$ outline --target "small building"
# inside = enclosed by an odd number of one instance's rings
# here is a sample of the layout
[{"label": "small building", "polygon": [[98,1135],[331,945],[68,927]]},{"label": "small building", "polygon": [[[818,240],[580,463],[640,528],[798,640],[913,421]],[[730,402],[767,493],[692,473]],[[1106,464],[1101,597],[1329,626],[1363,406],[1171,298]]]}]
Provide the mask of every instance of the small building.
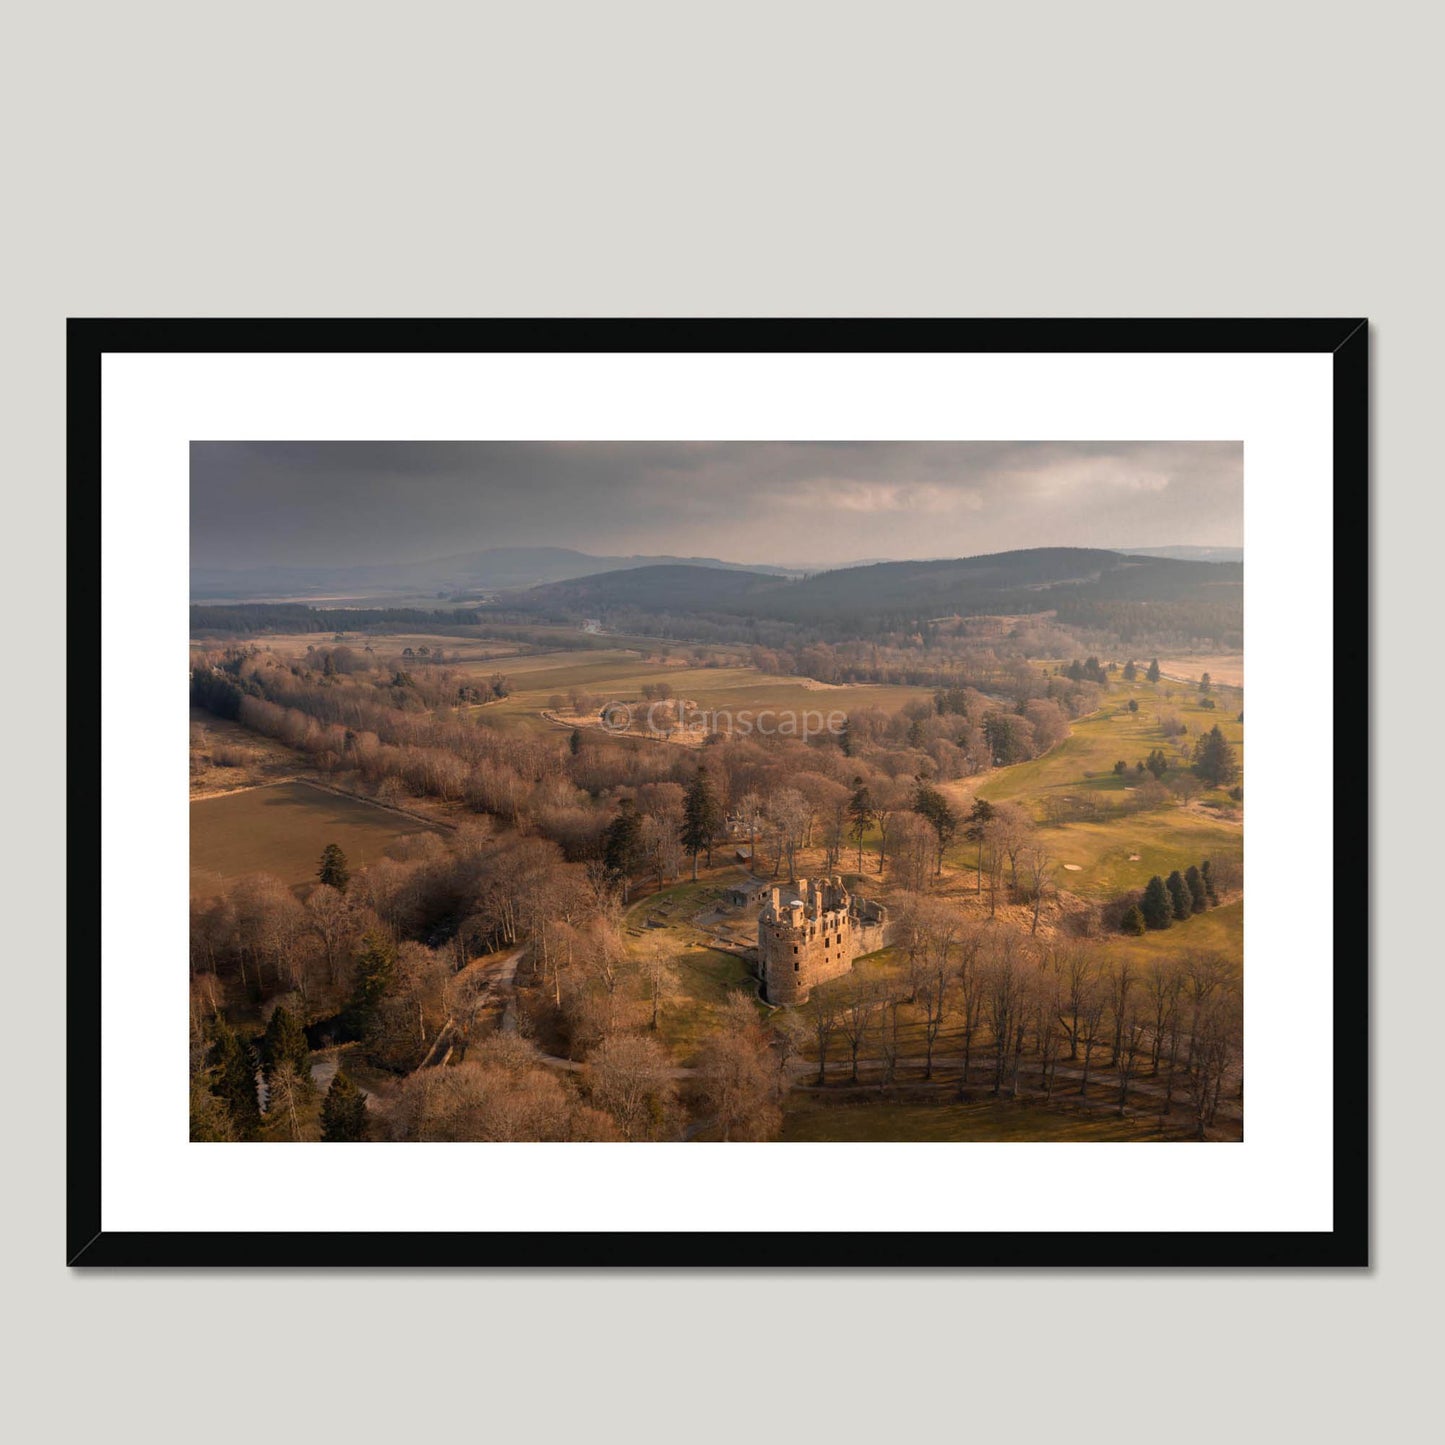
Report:
[{"label": "small building", "polygon": [[727,887],[724,900],[731,906],[742,908],[761,907],[769,886],[764,881],[750,877]]}]

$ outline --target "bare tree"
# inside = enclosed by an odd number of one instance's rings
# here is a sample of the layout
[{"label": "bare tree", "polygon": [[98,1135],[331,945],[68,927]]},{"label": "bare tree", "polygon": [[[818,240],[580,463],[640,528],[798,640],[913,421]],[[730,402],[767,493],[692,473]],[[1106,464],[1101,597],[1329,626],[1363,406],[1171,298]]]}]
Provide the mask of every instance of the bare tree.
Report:
[{"label": "bare tree", "polygon": [[1108,976],[1110,991],[1110,1004],[1114,1025],[1111,1053],[1111,1063],[1117,1064],[1126,1020],[1130,1012],[1129,999],[1136,977],[1131,961],[1126,955],[1116,960]]},{"label": "bare tree", "polygon": [[1054,862],[1042,844],[1032,844],[1023,848],[1020,858],[1025,878],[1025,885],[1032,899],[1032,914],[1031,935],[1037,934],[1041,907],[1046,895],[1052,889]]},{"label": "bare tree", "polygon": [[957,992],[960,1005],[960,1021],[964,1050],[958,1089],[960,1098],[967,1092],[973,1044],[981,1021],[987,985],[987,971],[983,963],[983,936],[978,928],[963,930],[960,936],[956,964]]},{"label": "bare tree", "polygon": [[849,1047],[851,1064],[850,1083],[858,1083],[858,1058],[878,1003],[877,991],[870,981],[855,978],[851,980],[843,999],[839,1014],[839,1027]]},{"label": "bare tree", "polygon": [[1145,1039],[1145,1026],[1136,1014],[1130,1013],[1120,1032],[1120,1046],[1116,1051],[1114,1063],[1119,1083],[1117,1111],[1121,1118],[1125,1116],[1130,1084],[1140,1069],[1146,1052]]},{"label": "bare tree", "polygon": [[718,1129],[722,1141],[774,1139],[781,1128],[782,1116],[778,1101],[776,1073],[769,1041],[758,1019],[755,1004],[746,994],[736,993],[725,1004],[723,1026],[704,1041],[698,1059],[697,1088],[700,1105]]},{"label": "bare tree", "polygon": [[824,992],[814,990],[801,1010],[812,1035],[817,1052],[818,1064],[817,1085],[821,1087],[826,1083],[826,1064],[829,1045],[838,1025],[838,1011],[836,1003]]},{"label": "bare tree", "polygon": [[1078,1036],[1083,1046],[1083,1066],[1079,1094],[1084,1097],[1087,1093],[1094,1051],[1103,1040],[1101,1032],[1103,1017],[1108,1007],[1109,991],[1096,972],[1087,978],[1078,1001],[1079,1014],[1077,1018]]},{"label": "bare tree", "polygon": [[584,1078],[592,1103],[612,1117],[625,1141],[656,1140],[673,1137],[677,1131],[678,1104],[676,1086],[671,1077],[671,1061],[660,1042],[642,1035],[628,1034],[604,1039],[589,1057]]},{"label": "bare tree", "polygon": [[1196,1125],[1196,1137],[1203,1141],[1216,1118],[1225,1085],[1238,1068],[1241,1055],[1242,1028],[1239,993],[1231,988],[1221,988],[1200,1005],[1195,1015],[1184,1079]]}]

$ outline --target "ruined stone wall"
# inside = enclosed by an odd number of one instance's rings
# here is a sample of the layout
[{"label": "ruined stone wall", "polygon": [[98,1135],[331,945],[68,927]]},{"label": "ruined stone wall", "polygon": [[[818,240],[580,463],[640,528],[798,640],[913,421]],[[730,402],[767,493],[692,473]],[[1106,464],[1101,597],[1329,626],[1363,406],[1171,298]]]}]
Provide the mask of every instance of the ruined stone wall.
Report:
[{"label": "ruined stone wall", "polygon": [[885,909],[850,898],[839,877],[804,881],[789,890],[773,888],[760,913],[758,953],[760,973],[769,1003],[784,1006],[805,1003],[813,987],[848,972],[855,957],[883,946]]}]

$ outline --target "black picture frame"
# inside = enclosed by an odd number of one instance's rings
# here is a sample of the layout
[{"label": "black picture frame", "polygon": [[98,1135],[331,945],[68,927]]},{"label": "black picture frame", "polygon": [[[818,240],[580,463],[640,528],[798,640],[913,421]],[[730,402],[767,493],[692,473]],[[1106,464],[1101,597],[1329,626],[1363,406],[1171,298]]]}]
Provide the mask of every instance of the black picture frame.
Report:
[{"label": "black picture frame", "polygon": [[[649,352],[1320,353],[1332,361],[1335,571],[1347,562],[1355,594],[1367,596],[1368,460],[1368,328],[1367,319],[929,319],[71,319],[67,331],[67,433],[70,692],[68,855],[67,1262],[75,1266],[734,1267],[1365,1267],[1369,1262],[1368,1003],[1368,915],[1357,876],[1345,888],[1344,868],[1368,830],[1368,800],[1356,773],[1335,760],[1334,976],[1333,1229],[1328,1232],[1178,1232],[882,1233],[860,1237],[811,1232],[610,1233],[120,1232],[102,1230],[101,986],[91,915],[101,863],[94,789],[101,765],[91,666],[80,676],[76,642],[93,639],[100,620],[101,359],[106,353]],[[1337,613],[1333,652],[1348,651],[1353,676],[1366,664],[1366,637]],[[1362,723],[1356,706],[1349,717],[1350,736],[1359,741]],[[1344,723],[1338,691],[1332,700],[1337,733]],[[1349,1088],[1339,1073],[1349,1060]]]}]

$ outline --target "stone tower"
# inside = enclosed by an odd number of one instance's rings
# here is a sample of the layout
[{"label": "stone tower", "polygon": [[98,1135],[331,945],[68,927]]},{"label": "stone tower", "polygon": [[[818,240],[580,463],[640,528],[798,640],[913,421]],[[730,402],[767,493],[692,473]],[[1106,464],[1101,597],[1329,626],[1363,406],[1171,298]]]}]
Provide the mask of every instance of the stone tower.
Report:
[{"label": "stone tower", "polygon": [[778,1006],[805,1003],[813,986],[847,972],[858,955],[883,946],[885,911],[878,905],[851,897],[838,874],[771,888],[759,915],[758,946],[759,969],[768,1002]]}]

